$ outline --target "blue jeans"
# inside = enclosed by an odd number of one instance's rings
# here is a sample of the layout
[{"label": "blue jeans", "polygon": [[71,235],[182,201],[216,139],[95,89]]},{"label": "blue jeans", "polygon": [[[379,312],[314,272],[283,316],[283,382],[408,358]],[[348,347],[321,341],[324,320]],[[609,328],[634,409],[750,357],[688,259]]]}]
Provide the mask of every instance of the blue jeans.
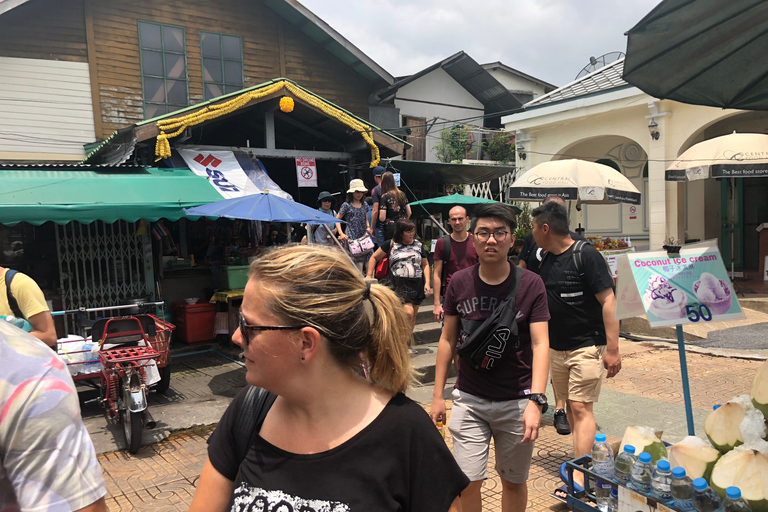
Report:
[{"label": "blue jeans", "polygon": [[381,225],[376,224],[375,229],[374,228],[375,234],[376,242],[379,247],[385,242],[384,227]]}]

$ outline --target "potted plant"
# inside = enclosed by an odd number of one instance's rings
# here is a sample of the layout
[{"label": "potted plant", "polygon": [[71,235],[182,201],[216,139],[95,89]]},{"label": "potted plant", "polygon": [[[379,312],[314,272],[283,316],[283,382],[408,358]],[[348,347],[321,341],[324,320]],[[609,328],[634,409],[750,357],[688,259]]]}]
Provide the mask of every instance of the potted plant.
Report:
[{"label": "potted plant", "polygon": [[682,242],[674,237],[669,237],[664,241],[663,249],[667,251],[668,254],[679,254],[682,246]]}]

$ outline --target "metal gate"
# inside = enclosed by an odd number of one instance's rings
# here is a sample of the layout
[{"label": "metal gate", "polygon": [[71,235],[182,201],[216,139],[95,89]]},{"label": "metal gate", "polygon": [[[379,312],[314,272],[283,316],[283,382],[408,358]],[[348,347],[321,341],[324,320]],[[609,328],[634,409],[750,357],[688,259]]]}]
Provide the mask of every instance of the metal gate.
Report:
[{"label": "metal gate", "polygon": [[[152,245],[146,230],[141,234],[137,234],[141,224],[121,221],[110,224],[98,221],[86,225],[76,222],[56,226],[56,241],[58,250],[60,284],[62,295],[63,310],[82,308],[105,307],[126,304],[129,299],[150,296],[153,291],[154,276],[152,264]],[[80,333],[86,319],[71,315],[65,315],[67,333]]]}]

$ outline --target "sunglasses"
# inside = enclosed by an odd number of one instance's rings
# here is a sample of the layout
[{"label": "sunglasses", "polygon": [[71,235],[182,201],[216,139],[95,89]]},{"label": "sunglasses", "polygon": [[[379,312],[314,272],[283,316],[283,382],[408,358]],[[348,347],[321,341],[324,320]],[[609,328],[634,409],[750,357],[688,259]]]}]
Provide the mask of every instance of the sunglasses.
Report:
[{"label": "sunglasses", "polygon": [[298,330],[308,326],[307,325],[293,326],[268,326],[248,325],[241,311],[239,314],[239,328],[244,345],[247,347],[250,341],[249,335],[249,331],[254,331],[285,330]]}]

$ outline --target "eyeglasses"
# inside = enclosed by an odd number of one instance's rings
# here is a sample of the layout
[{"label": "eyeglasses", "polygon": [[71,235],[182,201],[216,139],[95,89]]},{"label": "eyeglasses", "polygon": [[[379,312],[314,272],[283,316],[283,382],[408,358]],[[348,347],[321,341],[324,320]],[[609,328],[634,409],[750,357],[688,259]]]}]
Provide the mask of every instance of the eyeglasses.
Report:
[{"label": "eyeglasses", "polygon": [[248,325],[241,311],[239,314],[239,328],[244,345],[247,347],[250,341],[248,331],[257,331],[280,330],[298,330],[308,326],[304,325],[296,326],[270,326]]},{"label": "eyeglasses", "polygon": [[480,231],[475,233],[475,236],[482,242],[487,242],[491,236],[498,242],[505,240],[509,232],[501,230],[494,232]]}]

